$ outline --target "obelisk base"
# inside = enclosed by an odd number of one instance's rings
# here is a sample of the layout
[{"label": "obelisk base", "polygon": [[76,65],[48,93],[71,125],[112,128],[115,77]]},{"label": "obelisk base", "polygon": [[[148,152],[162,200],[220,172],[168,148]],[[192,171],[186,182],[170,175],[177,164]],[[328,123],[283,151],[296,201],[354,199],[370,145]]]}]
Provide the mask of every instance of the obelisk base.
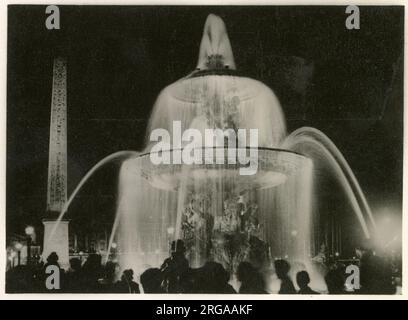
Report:
[{"label": "obelisk base", "polygon": [[59,258],[59,266],[67,270],[69,263],[69,234],[68,232],[69,220],[64,220],[58,221],[54,219],[43,219],[44,229],[44,237],[42,257],[45,263],[46,263],[48,257],[52,252],[56,252]]}]

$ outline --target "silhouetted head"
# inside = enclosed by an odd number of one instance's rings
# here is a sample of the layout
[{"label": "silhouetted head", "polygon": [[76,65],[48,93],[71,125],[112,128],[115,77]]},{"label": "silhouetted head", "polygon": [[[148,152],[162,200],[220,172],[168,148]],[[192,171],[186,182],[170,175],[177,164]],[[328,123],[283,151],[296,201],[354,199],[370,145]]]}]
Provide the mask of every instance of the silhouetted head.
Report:
[{"label": "silhouetted head", "polygon": [[132,269],[127,269],[123,271],[122,280],[125,280],[129,282],[133,280],[133,277],[134,273]]},{"label": "silhouetted head", "polygon": [[301,271],[297,273],[296,278],[297,283],[300,288],[306,288],[310,282],[310,278],[308,272],[306,271]]},{"label": "silhouetted head", "polygon": [[83,269],[87,271],[94,272],[100,270],[101,266],[101,256],[97,254],[90,254],[84,264]]},{"label": "silhouetted head", "polygon": [[184,241],[180,239],[176,240],[178,241],[173,241],[171,244],[171,249],[172,253],[180,254],[184,254],[186,250],[185,248]]},{"label": "silhouetted head", "polygon": [[238,265],[237,276],[238,280],[241,282],[241,286],[239,290],[240,293],[261,294],[265,293],[265,284],[263,276],[251,263],[247,262],[241,262],[239,266]]},{"label": "silhouetted head", "polygon": [[275,260],[274,265],[276,274],[279,279],[286,278],[290,269],[290,265],[287,261],[282,259],[277,259],[279,260]]},{"label": "silhouetted head", "polygon": [[344,285],[345,281],[340,271],[338,270],[331,270],[326,274],[325,279],[328,290],[330,294],[340,294],[344,293]]},{"label": "silhouetted head", "polygon": [[163,280],[163,276],[161,271],[157,268],[151,268],[144,271],[140,277],[140,280],[143,287],[144,292],[147,293],[160,293],[162,292],[161,285]]},{"label": "silhouetted head", "polygon": [[230,273],[219,263],[215,263],[214,270],[214,276],[216,280],[223,284],[227,284],[230,279]]},{"label": "silhouetted head", "polygon": [[228,283],[229,279],[229,274],[222,265],[222,264],[216,262],[210,261],[204,265],[203,270],[205,278],[208,281],[214,286],[223,286]]},{"label": "silhouetted head", "polygon": [[47,258],[47,261],[49,264],[58,263],[59,258],[56,252],[52,252]]},{"label": "silhouetted head", "polygon": [[69,260],[70,266],[70,267],[73,271],[77,271],[81,269],[81,263],[80,259],[76,258],[72,258]]},{"label": "silhouetted head", "polygon": [[110,279],[114,277],[116,271],[116,267],[117,267],[116,263],[112,262],[113,261],[108,261],[105,265],[105,278]]},{"label": "silhouetted head", "polygon": [[239,264],[237,271],[237,276],[239,281],[241,282],[245,282],[250,280],[257,272],[255,268],[253,267],[251,263],[244,261]]}]

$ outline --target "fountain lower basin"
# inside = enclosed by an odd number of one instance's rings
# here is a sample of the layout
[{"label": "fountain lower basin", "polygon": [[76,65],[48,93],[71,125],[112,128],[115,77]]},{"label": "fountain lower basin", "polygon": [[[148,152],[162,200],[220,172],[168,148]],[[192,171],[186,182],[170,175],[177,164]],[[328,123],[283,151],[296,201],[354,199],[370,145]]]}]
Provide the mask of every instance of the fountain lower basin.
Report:
[{"label": "fountain lower basin", "polygon": [[[119,185],[119,199],[118,208],[119,228],[115,238],[119,246],[121,265],[141,270],[148,266],[157,267],[169,253],[169,244],[175,239],[184,239],[187,244],[187,256],[192,267],[200,267],[207,261],[218,261],[232,271],[240,260],[249,259],[250,251],[232,261],[227,261],[219,251],[225,249],[218,247],[216,253],[214,247],[224,235],[241,235],[244,242],[253,237],[263,242],[267,250],[265,260],[286,256],[296,259],[303,259],[310,254],[310,223],[311,161],[302,155],[286,150],[263,148],[257,148],[258,169],[255,175],[246,176],[238,174],[241,164],[228,164],[227,148],[222,148],[224,164],[170,164],[154,165],[150,159],[150,152],[127,160],[122,164]],[[244,218],[239,211],[240,206],[244,208],[252,208],[253,212],[248,213],[248,217],[253,216],[256,226],[255,230],[249,229],[247,221],[242,228]],[[193,227],[188,231],[189,218]]]},{"label": "fountain lower basin", "polygon": [[[289,177],[296,174],[303,167],[305,162],[307,162],[307,158],[297,153],[287,150],[267,148],[256,148],[257,152],[257,169],[255,174],[251,175],[241,175],[239,169],[246,166],[241,164],[237,160],[233,163],[229,164],[228,148],[219,148],[210,148],[214,150],[212,160],[213,164],[208,164],[204,158],[206,148],[200,148],[203,157],[198,164],[153,164],[150,160],[151,153],[146,153],[128,160],[123,164],[123,168],[127,173],[127,178],[136,180],[139,176],[145,179],[154,188],[162,190],[174,191],[177,192],[182,184],[189,186],[208,180],[231,179],[243,190],[248,189],[265,189],[277,186],[286,182]],[[174,151],[174,149],[162,152],[162,157],[167,159],[166,152],[170,158]],[[245,148],[247,151],[252,148]]]}]

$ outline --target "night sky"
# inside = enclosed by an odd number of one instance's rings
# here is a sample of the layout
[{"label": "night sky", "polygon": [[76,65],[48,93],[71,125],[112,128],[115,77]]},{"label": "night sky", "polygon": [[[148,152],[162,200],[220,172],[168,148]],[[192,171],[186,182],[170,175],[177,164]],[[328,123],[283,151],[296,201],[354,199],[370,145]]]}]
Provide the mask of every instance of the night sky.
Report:
[{"label": "night sky", "polygon": [[[287,118],[288,132],[302,126],[312,126],[321,130],[333,140],[350,164],[375,212],[378,207],[390,206],[400,215],[402,196],[403,93],[403,29],[404,12],[402,7],[360,7],[361,30],[345,29],[345,7],[155,7],[59,6],[61,15],[61,30],[45,29],[45,6],[9,6],[8,36],[7,109],[7,234],[22,233],[26,224],[40,226],[46,207],[47,170],[53,58],[60,54],[68,59],[68,195],[85,173],[101,158],[113,152],[125,149],[140,149],[144,140],[146,124],[155,99],[162,88],[192,71],[196,65],[203,26],[207,15],[213,13],[220,15],[226,24],[238,69],[245,75],[261,80],[273,89],[279,98]],[[95,223],[112,220],[116,202],[115,196],[118,164],[113,164],[100,171],[84,189],[69,211],[73,227],[81,225],[82,230],[93,228]],[[313,76],[298,80],[304,73],[293,66],[297,56],[315,67]]]}]

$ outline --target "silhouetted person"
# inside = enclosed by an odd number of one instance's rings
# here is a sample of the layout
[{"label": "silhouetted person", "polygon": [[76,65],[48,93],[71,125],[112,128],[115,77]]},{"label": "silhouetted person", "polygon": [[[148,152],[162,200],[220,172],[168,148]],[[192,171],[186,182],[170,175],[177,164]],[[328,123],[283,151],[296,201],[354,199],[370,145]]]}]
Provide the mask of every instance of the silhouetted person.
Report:
[{"label": "silhouetted person", "polygon": [[172,241],[171,248],[172,252],[171,257],[167,258],[162,265],[160,269],[163,273],[168,293],[178,293],[183,291],[181,284],[182,277],[187,273],[189,269],[189,265],[188,261],[185,256],[185,248],[183,240]]},{"label": "silhouetted person", "polygon": [[118,281],[115,285],[115,292],[120,293],[131,293],[133,294],[140,293],[139,286],[136,282],[133,281],[133,277],[134,273],[132,269],[126,269],[128,270],[124,270],[120,281]]},{"label": "silhouetted person", "polygon": [[300,294],[309,294],[307,295],[319,294],[318,292],[314,291],[308,286],[310,282],[310,278],[308,272],[306,271],[301,271],[297,273],[296,278],[297,283],[300,289],[298,292]]},{"label": "silhouetted person", "polygon": [[93,253],[89,255],[82,268],[83,280],[84,291],[93,293],[98,292],[99,288],[98,280],[102,275],[101,256]]},{"label": "silhouetted person", "polygon": [[50,269],[49,267],[52,266],[57,267],[59,270],[59,281],[60,289],[55,288],[51,290],[54,292],[60,292],[60,290],[64,288],[64,269],[61,268],[59,264],[59,258],[56,252],[52,252],[47,258],[47,262],[45,264],[43,268],[43,272],[41,276],[41,280],[43,284],[46,291],[48,291],[48,288],[46,288],[46,278],[52,274],[55,274],[55,271]]},{"label": "silhouetted person", "polygon": [[373,251],[369,249],[361,249],[360,272],[360,280],[361,288],[360,293],[367,294],[391,294],[395,293],[395,289],[392,285],[392,273],[390,267],[385,260],[375,255]]},{"label": "silhouetted person", "polygon": [[180,279],[180,285],[182,294],[183,293],[203,293],[203,283],[205,283],[205,276],[203,272],[202,273],[202,268],[195,269],[189,268],[182,276]]},{"label": "silhouetted person", "polygon": [[76,272],[80,270],[81,268],[81,262],[79,258],[72,258],[69,260],[70,266],[69,272]]},{"label": "silhouetted person", "polygon": [[22,293],[35,292],[39,290],[35,285],[32,273],[31,273],[29,268],[25,265],[19,265],[15,267],[10,269],[6,273],[6,293]]},{"label": "silhouetted person", "polygon": [[165,293],[164,289],[162,288],[163,276],[162,272],[157,268],[150,268],[143,272],[141,276],[140,275],[140,279],[144,292],[145,293]]},{"label": "silhouetted person", "polygon": [[220,263],[214,262],[207,262],[204,266],[201,271],[202,273],[200,289],[200,292],[205,293],[231,294],[236,293],[233,287],[228,283],[230,276],[229,274]]},{"label": "silhouetted person", "polygon": [[82,280],[81,263],[80,259],[76,258],[71,258],[69,262],[70,262],[70,267],[65,277],[66,278],[66,282],[65,291],[68,292],[73,293],[77,293],[81,292],[82,284]]},{"label": "silhouetted person", "polygon": [[337,269],[332,269],[326,274],[325,279],[329,294],[346,294],[345,289],[344,284],[345,286],[345,280],[343,276],[341,271]]},{"label": "silhouetted person", "polygon": [[239,291],[240,294],[266,294],[265,285],[264,280],[261,274],[248,262],[241,262],[238,267],[237,271],[237,275],[238,279],[241,283]]},{"label": "silhouetted person", "polygon": [[293,284],[288,275],[290,268],[290,264],[286,261],[281,259],[279,260],[275,260],[274,264],[277,277],[281,280],[281,284],[279,292],[279,294],[296,294],[296,291]]},{"label": "silhouetted person", "polygon": [[116,269],[117,265],[113,262],[112,261],[108,261],[105,265],[103,278],[99,279],[98,281],[100,289],[100,292],[105,293],[110,293],[114,292],[115,280]]},{"label": "silhouetted person", "polygon": [[50,265],[57,266],[59,269],[60,267],[59,262],[59,258],[56,252],[52,252],[47,258],[47,262],[44,266],[44,268],[45,268]]}]

